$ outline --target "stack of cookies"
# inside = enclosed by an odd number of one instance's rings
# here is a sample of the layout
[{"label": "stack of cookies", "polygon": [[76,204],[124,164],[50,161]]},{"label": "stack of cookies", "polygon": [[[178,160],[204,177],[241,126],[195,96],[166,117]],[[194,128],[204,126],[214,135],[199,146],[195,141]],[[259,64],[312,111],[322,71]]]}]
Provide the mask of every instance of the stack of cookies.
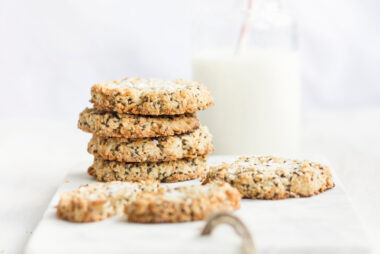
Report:
[{"label": "stack of cookies", "polygon": [[88,173],[102,182],[119,181],[156,180],[163,182],[176,182],[194,179],[203,176],[206,172],[207,166],[206,162],[208,154],[212,152],[214,148],[211,142],[212,137],[207,127],[201,126],[195,112],[213,106],[214,102],[209,90],[200,83],[181,80],[166,80],[152,79],[126,78],[126,79],[95,84],[91,90],[91,101],[95,107],[91,109],[87,108],[80,115],[78,126],[81,130],[94,134],[88,145],[88,152],[94,155],[94,164],[88,168]]}]

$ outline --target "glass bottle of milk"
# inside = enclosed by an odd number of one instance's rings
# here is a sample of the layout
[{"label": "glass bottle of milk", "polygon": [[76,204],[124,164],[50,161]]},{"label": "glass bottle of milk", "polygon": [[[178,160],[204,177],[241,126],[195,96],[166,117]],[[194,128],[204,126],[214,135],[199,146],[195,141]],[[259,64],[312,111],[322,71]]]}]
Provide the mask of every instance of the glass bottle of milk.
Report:
[{"label": "glass bottle of milk", "polygon": [[217,154],[280,154],[290,155],[298,152],[299,148],[300,122],[300,86],[299,61],[296,44],[296,28],[294,22],[278,0],[256,0],[248,2],[248,6],[245,10],[234,13],[215,14],[209,13],[199,20],[195,28],[194,52],[192,59],[192,66],[193,80],[201,82],[210,88],[215,100],[215,106],[199,114],[201,121],[210,128]]}]

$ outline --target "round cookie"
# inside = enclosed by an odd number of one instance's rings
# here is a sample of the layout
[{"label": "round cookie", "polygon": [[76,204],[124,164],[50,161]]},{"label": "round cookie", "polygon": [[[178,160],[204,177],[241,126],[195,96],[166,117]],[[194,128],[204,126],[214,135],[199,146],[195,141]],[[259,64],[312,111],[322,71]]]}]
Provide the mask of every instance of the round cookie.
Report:
[{"label": "round cookie", "polygon": [[188,186],[184,186],[173,189],[168,189],[165,191],[153,193],[144,193],[136,200],[126,207],[124,212],[127,216],[129,222],[150,223],[162,223],[171,222],[171,223],[192,221],[205,219],[211,214],[217,212],[237,210],[240,206],[241,195],[237,190],[226,183],[220,182],[214,182],[206,185]]},{"label": "round cookie", "polygon": [[110,112],[94,109],[87,108],[79,114],[78,128],[82,130],[98,136],[111,137],[139,138],[148,137],[166,136],[190,132],[199,127],[199,121],[195,113],[191,114],[176,115],[170,116],[148,116],[128,114],[122,114],[114,112]]},{"label": "round cookie", "polygon": [[173,80],[147,79],[135,78],[126,78],[121,80],[117,80],[112,82],[104,82],[93,85],[91,89],[91,101],[97,109],[113,111],[120,113],[127,113],[147,115],[171,115],[188,113],[192,113],[196,111],[205,109],[214,105],[214,101],[209,90],[202,83],[187,81],[181,79]]},{"label": "round cookie", "polygon": [[308,197],[322,192],[335,186],[329,168],[320,164],[305,160],[294,160],[281,158],[270,156],[254,157],[256,156],[247,157],[243,156],[236,161],[230,164],[225,163],[215,167],[211,167],[206,177],[205,183],[215,180],[222,180],[228,182],[234,187],[238,189],[245,198],[258,199],[281,199],[295,197]]},{"label": "round cookie", "polygon": [[195,179],[205,175],[207,167],[207,160],[206,156],[196,157],[197,158],[175,160],[173,161],[154,162],[132,163],[104,160],[95,156],[93,165],[88,168],[88,173],[93,176],[99,181],[107,182],[114,181],[126,181],[149,180],[156,180],[169,183],[172,182],[178,182]]},{"label": "round cookie", "polygon": [[62,219],[74,222],[91,222],[103,220],[109,217],[122,213],[125,205],[127,205],[133,201],[142,192],[147,192],[158,191],[160,187],[159,183],[155,181],[141,181],[136,183],[120,182],[101,183],[84,185],[75,190],[62,193],[57,208],[57,216]]},{"label": "round cookie", "polygon": [[88,152],[104,159],[109,160],[113,160],[129,162],[151,162],[175,160],[185,158],[193,158],[199,156],[206,155],[212,152],[214,148],[211,142],[212,137],[207,127],[203,126],[193,132],[185,134],[179,135],[155,138],[128,139],[122,138],[110,138],[95,136],[93,136],[88,145]]}]

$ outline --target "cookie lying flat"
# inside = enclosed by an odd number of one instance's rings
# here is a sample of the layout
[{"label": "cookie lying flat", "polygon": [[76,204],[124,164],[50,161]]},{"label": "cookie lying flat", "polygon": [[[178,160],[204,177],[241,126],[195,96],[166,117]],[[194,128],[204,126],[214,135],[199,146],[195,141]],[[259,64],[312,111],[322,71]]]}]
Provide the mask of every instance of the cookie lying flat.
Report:
[{"label": "cookie lying flat", "polygon": [[241,195],[237,190],[226,183],[220,182],[214,182],[206,185],[190,186],[184,186],[155,193],[143,193],[140,197],[125,208],[125,213],[128,217],[128,221],[132,222],[147,223],[178,222],[182,222],[200,220],[206,219],[211,213],[223,211],[232,211],[238,209],[240,206]]},{"label": "cookie lying flat", "polygon": [[115,215],[122,213],[125,205],[127,205],[134,200],[142,192],[146,192],[157,191],[159,188],[159,183],[155,181],[142,181],[134,183],[118,182],[91,184],[85,185],[76,190],[68,192],[62,193],[57,209],[57,216],[62,219],[75,222],[90,222],[102,220]]},{"label": "cookie lying flat", "polygon": [[92,133],[97,136],[112,137],[139,138],[148,137],[167,136],[171,135],[187,133],[192,131],[199,127],[199,121],[195,113],[191,114],[176,115],[170,116],[149,116],[126,114],[121,114],[114,112],[110,112],[87,108],[79,115],[78,128],[84,131]]},{"label": "cookie lying flat", "polygon": [[88,168],[88,173],[93,176],[99,181],[107,182],[112,181],[121,181],[152,180],[157,180],[163,182],[177,182],[195,179],[204,176],[207,168],[207,160],[205,156],[199,157],[188,159],[182,159],[173,161],[155,162],[133,163],[120,162],[107,160],[104,160],[95,156],[93,165]]},{"label": "cookie lying flat", "polygon": [[212,137],[207,128],[203,126],[193,132],[186,134],[171,136],[156,138],[126,139],[124,138],[108,138],[96,136],[93,136],[88,145],[88,152],[104,159],[109,160],[113,160],[129,162],[151,162],[175,160],[185,158],[194,158],[198,156],[206,155],[212,152],[214,148],[211,142]]},{"label": "cookie lying flat", "polygon": [[305,160],[293,160],[269,156],[257,157],[254,156],[250,157],[241,157],[232,164],[223,163],[221,166],[211,167],[206,177],[206,183],[216,179],[223,180],[229,183],[240,191],[243,196],[247,198],[258,199],[281,199],[293,197],[306,197],[315,195],[334,187],[331,173],[328,167],[312,162]]},{"label": "cookie lying flat", "polygon": [[180,79],[176,80],[145,79],[137,78],[125,78],[125,79],[109,82],[104,82],[96,84],[91,88],[91,102],[94,103],[94,107],[101,110],[114,111],[121,113],[127,113],[147,115],[168,115],[190,113],[213,106],[214,102],[209,90],[202,83],[186,81]]}]

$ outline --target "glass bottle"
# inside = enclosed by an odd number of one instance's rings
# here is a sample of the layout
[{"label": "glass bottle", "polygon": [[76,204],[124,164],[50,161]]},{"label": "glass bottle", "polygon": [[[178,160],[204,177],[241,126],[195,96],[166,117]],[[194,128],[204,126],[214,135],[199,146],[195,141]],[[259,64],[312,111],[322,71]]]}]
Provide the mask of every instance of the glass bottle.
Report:
[{"label": "glass bottle", "polygon": [[215,106],[199,114],[202,123],[208,126],[213,136],[213,141],[216,148],[215,154],[293,154],[299,151],[300,119],[300,86],[299,63],[295,22],[279,0],[257,0],[247,2],[249,6],[242,10],[230,10],[226,13],[208,13],[201,18],[195,26],[194,37],[194,50],[192,60],[192,66],[193,80],[201,82],[210,88],[215,100]]}]

